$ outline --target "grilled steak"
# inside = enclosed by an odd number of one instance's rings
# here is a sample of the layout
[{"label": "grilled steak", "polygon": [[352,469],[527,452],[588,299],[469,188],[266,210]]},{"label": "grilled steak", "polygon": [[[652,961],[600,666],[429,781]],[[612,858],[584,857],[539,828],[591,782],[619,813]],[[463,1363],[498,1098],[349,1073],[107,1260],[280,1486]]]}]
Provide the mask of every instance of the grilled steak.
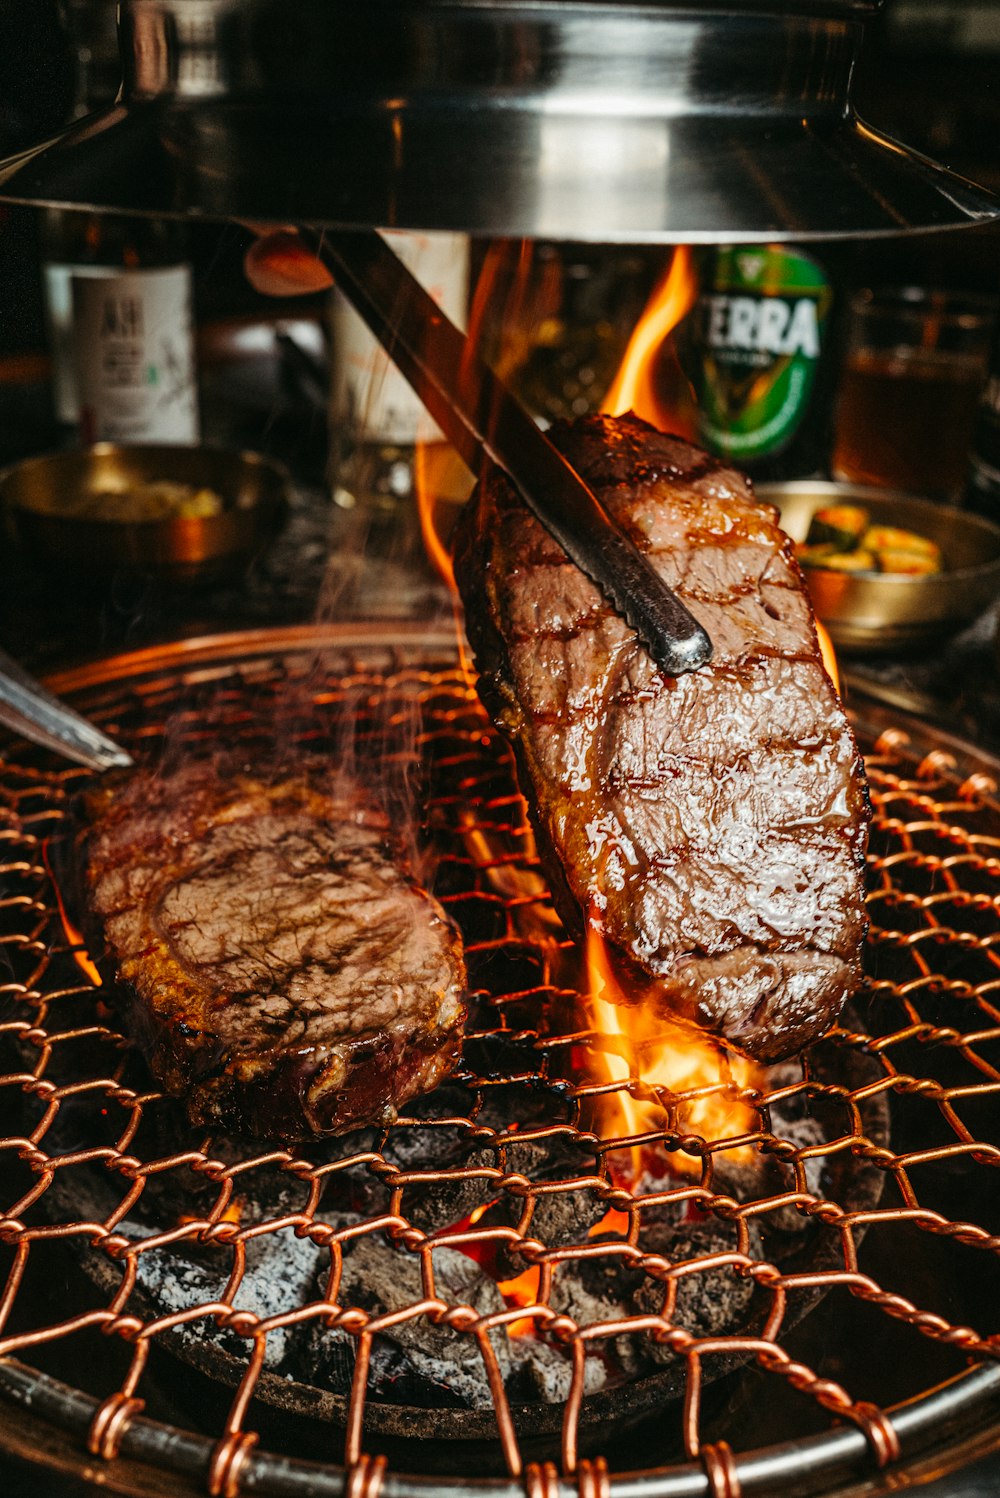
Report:
[{"label": "grilled steak", "polygon": [[286,1141],[391,1120],[402,1102],[433,1087],[457,1060],[465,1011],[465,975],[459,940],[437,903],[414,883],[386,848],[384,817],[360,796],[334,800],[301,777],[270,782],[243,774],[225,775],[208,763],[194,762],[169,776],[139,771],[89,797],[85,873],[90,905],[102,925],[110,955],[131,996],[129,1027],[166,1091],[184,1096],[192,1122]]},{"label": "grilled steak", "polygon": [[581,912],[644,977],[633,996],[722,1035],[757,1058],[778,1058],[799,1049],[826,1028],[860,978],[859,951],[865,932],[862,874],[869,807],[863,769],[839,699],[821,663],[812,614],[794,556],[771,507],[755,502],[748,481],[689,444],[629,417],[591,417],[552,429],[551,436],[709,632],[716,651],[709,667],[677,679],[661,677],[631,630],[535,520],[500,471],[489,471],[460,524],[457,571],[485,703],[513,743],[543,856],[564,918],[579,924]]}]

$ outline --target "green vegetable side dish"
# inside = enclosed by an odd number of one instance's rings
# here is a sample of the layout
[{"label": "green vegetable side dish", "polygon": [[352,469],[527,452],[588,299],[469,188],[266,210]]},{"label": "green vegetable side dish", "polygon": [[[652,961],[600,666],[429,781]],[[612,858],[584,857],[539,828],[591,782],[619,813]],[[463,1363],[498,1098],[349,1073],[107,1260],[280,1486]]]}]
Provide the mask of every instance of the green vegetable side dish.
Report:
[{"label": "green vegetable side dish", "polygon": [[867,575],[888,574],[919,576],[940,572],[942,568],[941,552],[936,543],[915,532],[885,525],[871,525],[868,511],[861,506],[847,505],[832,505],[817,510],[812,517],[805,543],[796,544],[796,555],[800,565],[806,568]]}]

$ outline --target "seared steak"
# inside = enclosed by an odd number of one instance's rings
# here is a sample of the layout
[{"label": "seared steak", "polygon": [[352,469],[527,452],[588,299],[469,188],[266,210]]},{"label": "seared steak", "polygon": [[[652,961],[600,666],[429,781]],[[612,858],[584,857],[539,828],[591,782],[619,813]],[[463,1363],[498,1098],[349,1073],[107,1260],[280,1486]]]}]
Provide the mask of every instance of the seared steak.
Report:
[{"label": "seared steak", "polygon": [[716,651],[709,667],[677,679],[661,677],[631,630],[535,520],[500,471],[489,471],[461,522],[456,567],[485,703],[514,746],[544,859],[564,918],[579,923],[581,913],[644,975],[632,995],[724,1036],[757,1058],[778,1058],[799,1049],[826,1028],[859,980],[859,951],[866,930],[862,878],[869,805],[862,765],[837,694],[821,663],[812,614],[791,548],[771,507],[755,502],[748,481],[697,449],[630,416],[556,425],[550,435],[710,633]]},{"label": "seared steak", "polygon": [[385,845],[385,818],[360,796],[334,800],[303,777],[267,781],[242,774],[225,775],[206,762],[195,762],[168,776],[141,770],[89,797],[85,874],[91,908],[102,924],[111,959],[132,996],[128,1025],[165,1090],[184,1096],[193,1123],[286,1140],[335,1133],[360,1124],[390,1122],[401,1102],[433,1088],[457,1060],[464,1017],[465,973],[459,940],[437,903],[414,883]]}]

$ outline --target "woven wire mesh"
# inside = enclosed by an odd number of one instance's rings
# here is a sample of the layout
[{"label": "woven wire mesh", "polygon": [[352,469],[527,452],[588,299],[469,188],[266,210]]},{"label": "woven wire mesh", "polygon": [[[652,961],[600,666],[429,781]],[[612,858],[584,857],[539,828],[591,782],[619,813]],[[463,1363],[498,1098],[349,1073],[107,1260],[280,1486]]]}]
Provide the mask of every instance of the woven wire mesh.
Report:
[{"label": "woven wire mesh", "polygon": [[[664,1473],[700,1464],[707,1493],[737,1494],[751,1441],[728,1400],[718,1414],[711,1387],[745,1383],[775,1413],[774,1430],[799,1437],[854,1425],[881,1466],[899,1455],[891,1405],[919,1399],[946,1377],[996,1356],[1000,1054],[1000,821],[992,779],[939,747],[924,754],[896,727],[862,734],[874,804],[866,990],[832,1033],[799,1062],[751,1071],[717,1048],[696,1080],[666,1081],[647,1063],[662,1037],[611,1033],[580,949],[554,916],[511,767],[458,663],[416,648],[263,639],[133,661],[86,679],[76,701],[145,762],[239,741],[250,763],[263,754],[328,753],[378,767],[388,794],[410,803],[415,855],[465,939],[473,1001],[461,1067],[445,1088],[409,1107],[392,1127],[286,1148],[195,1135],[121,1037],[112,995],[83,964],[70,847],[88,774],[18,747],[0,765],[0,1355],[44,1376],[54,1349],[77,1349],[94,1403],[88,1447],[110,1461],[140,1415],[158,1353],[228,1386],[217,1413],[190,1417],[212,1446],[202,1478],[212,1493],[235,1493],[252,1469],[262,1419],[272,1448],[282,1437],[267,1411],[289,1410],[345,1431],[336,1465],[356,1493],[374,1495],[386,1478],[384,1435],[487,1440],[469,1474],[498,1467],[536,1493],[555,1492],[561,1478],[594,1495],[613,1487],[601,1445],[608,1421],[656,1406]],[[801,1340],[822,1301],[852,1323],[850,1359]],[[265,1296],[255,1278],[270,1247],[285,1269]],[[896,1369],[883,1394],[869,1372],[883,1346]],[[446,1370],[418,1383],[429,1354]],[[417,1441],[402,1470],[421,1466]]]}]

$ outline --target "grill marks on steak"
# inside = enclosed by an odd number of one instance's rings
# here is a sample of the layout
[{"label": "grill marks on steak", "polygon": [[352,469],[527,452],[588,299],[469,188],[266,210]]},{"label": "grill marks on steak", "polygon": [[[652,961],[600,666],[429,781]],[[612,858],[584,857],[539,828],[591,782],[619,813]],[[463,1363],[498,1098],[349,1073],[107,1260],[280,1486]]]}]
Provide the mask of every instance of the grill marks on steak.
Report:
[{"label": "grill marks on steak", "polygon": [[861,762],[838,697],[821,663],[812,615],[796,563],[771,507],[756,503],[747,480],[688,444],[629,417],[591,417],[552,428],[552,437],[710,633],[715,649],[711,666],[675,680],[661,677],[630,629],[532,516],[501,472],[490,471],[461,522],[456,569],[485,703],[513,744],[544,857],[564,917],[578,924],[581,910],[648,980],[634,996],[715,1031],[761,1059],[777,1058],[802,1047],[826,1027],[860,979],[859,952],[865,931],[862,877],[869,806]]},{"label": "grill marks on steak", "polygon": [[457,1061],[465,1015],[465,972],[459,939],[438,904],[412,880],[386,846],[385,818],[359,794],[332,798],[301,777],[269,781],[246,775],[226,776],[210,763],[194,762],[167,777],[142,770],[91,794],[85,845],[89,904],[100,921],[115,968],[131,993],[129,1025],[165,1090],[185,1096],[192,1122],[286,1140],[333,1133],[364,1123],[389,1123],[403,1101],[433,1088]]}]

